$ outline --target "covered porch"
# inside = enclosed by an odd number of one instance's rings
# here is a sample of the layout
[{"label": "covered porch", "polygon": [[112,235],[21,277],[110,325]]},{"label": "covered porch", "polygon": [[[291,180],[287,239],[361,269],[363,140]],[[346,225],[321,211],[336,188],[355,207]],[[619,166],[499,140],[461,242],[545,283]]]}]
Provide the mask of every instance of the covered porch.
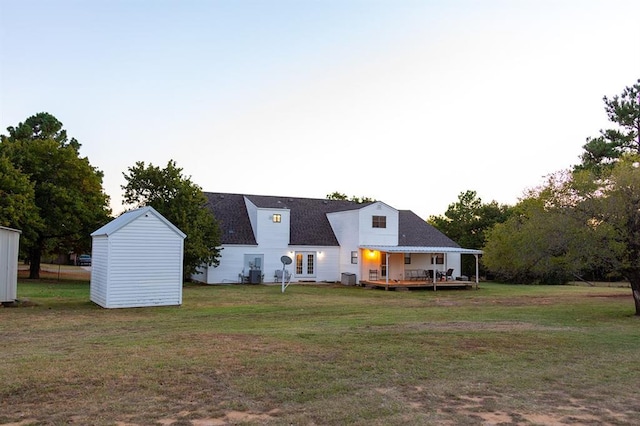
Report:
[{"label": "covered porch", "polygon": [[[360,284],[374,288],[397,289],[428,288],[435,290],[440,287],[478,288],[479,280],[479,257],[483,251],[456,247],[432,247],[398,246],[364,245],[360,247]],[[462,254],[475,256],[475,275],[470,277],[461,274],[461,258]]]}]

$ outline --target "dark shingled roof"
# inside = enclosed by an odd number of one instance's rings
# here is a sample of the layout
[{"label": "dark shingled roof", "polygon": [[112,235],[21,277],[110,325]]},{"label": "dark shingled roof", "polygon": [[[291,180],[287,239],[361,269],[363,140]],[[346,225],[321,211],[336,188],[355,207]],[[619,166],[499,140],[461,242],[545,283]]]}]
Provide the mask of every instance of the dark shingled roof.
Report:
[{"label": "dark shingled roof", "polygon": [[460,247],[456,242],[451,239],[411,211],[407,210],[399,210],[399,237],[398,246],[437,247]]},{"label": "dark shingled roof", "polygon": [[[271,196],[218,193],[205,192],[209,206],[221,227],[223,244],[242,244],[257,245],[251,226],[244,200],[245,196],[259,208],[276,208],[289,209],[291,221],[290,228],[290,245],[301,245],[338,246],[338,242],[327,218],[327,213],[359,209],[373,203],[358,203],[351,201]],[[399,211],[399,246],[460,247],[457,244],[411,211]]]},{"label": "dark shingled roof", "polygon": [[257,245],[246,208],[243,195],[239,194],[204,193],[208,200],[207,207],[211,209],[215,217],[218,221],[222,232],[221,240],[222,244],[242,244]]}]

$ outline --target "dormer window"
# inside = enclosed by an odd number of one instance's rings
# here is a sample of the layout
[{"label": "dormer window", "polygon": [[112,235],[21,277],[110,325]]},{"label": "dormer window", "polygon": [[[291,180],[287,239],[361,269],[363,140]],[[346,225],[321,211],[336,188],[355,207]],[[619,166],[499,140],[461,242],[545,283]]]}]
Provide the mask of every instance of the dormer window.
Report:
[{"label": "dormer window", "polygon": [[375,228],[386,228],[386,216],[374,216],[376,215],[372,216],[372,227]]},{"label": "dormer window", "polygon": [[281,223],[281,214],[273,214],[272,219],[274,224],[275,223]]}]

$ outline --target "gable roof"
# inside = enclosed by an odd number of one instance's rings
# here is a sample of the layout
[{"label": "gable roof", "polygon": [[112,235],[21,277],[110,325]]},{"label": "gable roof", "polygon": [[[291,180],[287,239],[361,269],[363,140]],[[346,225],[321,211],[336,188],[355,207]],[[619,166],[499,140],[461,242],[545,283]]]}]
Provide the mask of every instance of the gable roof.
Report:
[{"label": "gable roof", "polygon": [[[360,209],[374,203],[357,203],[352,201],[273,196],[215,193],[205,192],[208,201],[207,205],[219,222],[222,234],[222,244],[236,244],[257,245],[245,203],[245,197],[259,208],[289,209],[290,213],[290,245],[301,245],[338,246],[339,244],[327,217],[327,213]],[[441,232],[411,211],[399,210],[399,246],[430,246],[459,248],[460,246]]]},{"label": "gable roof", "polygon": [[151,206],[147,206],[126,212],[90,234],[92,237],[101,235],[110,236],[138,218],[146,214],[151,214],[155,216],[167,225],[166,226],[183,238],[187,238],[185,234],[152,207]]},{"label": "gable roof", "polygon": [[352,201],[273,196],[233,194],[221,193],[205,193],[208,200],[207,206],[211,209],[215,217],[219,221],[222,234],[222,244],[244,244],[257,245],[244,200],[245,197],[259,208],[286,209],[290,211],[290,245],[305,245],[338,246],[339,244],[327,217],[326,213],[358,209],[371,203],[358,204]]}]

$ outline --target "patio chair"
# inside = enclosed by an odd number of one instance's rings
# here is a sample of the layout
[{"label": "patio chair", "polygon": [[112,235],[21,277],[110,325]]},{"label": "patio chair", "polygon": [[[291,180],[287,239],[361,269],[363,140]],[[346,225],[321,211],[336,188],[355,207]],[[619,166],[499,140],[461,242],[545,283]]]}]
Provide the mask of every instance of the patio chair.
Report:
[{"label": "patio chair", "polygon": [[[282,282],[282,270],[280,269],[276,270],[275,269],[274,282]],[[290,282],[291,276],[290,272],[287,270],[285,270],[285,282]]]},{"label": "patio chair", "polygon": [[452,275],[454,270],[452,269],[454,268],[449,268],[444,275],[444,277],[445,281],[452,280],[453,280],[453,276]]}]

